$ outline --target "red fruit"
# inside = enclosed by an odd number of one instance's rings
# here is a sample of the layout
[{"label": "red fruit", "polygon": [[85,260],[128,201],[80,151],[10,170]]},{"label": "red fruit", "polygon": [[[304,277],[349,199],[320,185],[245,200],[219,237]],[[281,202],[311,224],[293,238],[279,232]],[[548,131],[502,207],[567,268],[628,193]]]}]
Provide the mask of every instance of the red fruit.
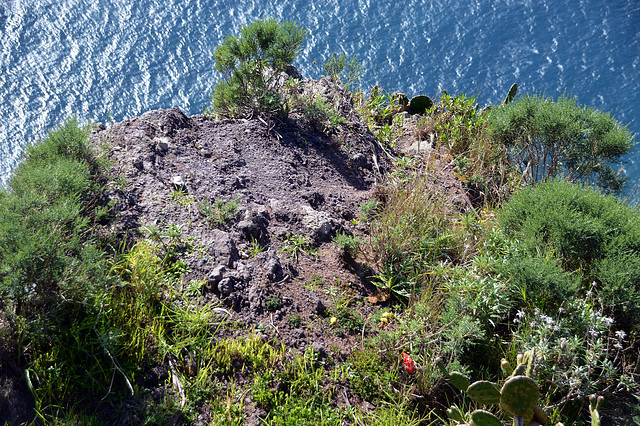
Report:
[{"label": "red fruit", "polygon": [[416,368],[415,363],[411,357],[408,354],[404,353],[402,354],[403,358],[403,362],[405,366],[406,371],[410,374],[414,374],[416,372]]}]

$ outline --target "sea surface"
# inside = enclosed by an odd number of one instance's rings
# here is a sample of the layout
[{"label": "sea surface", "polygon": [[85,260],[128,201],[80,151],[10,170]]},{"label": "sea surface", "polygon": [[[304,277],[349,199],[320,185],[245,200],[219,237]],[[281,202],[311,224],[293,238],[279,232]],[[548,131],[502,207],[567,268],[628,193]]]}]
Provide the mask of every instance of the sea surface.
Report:
[{"label": "sea surface", "polygon": [[[434,0],[430,1],[312,0],[263,1],[249,0],[0,0],[0,181],[6,181],[17,162],[25,145],[40,138],[71,115],[83,121],[116,122],[152,109],[178,107],[188,114],[200,114],[209,103],[209,96],[220,75],[214,69],[213,52],[227,34],[234,34],[246,23],[269,16],[295,21],[309,30],[304,49],[295,64],[305,77],[320,78],[324,61],[333,51],[357,56],[367,67],[361,84],[366,90],[376,83],[387,90],[435,96],[444,88],[451,94],[473,94],[481,105],[502,101],[512,83],[517,82],[521,92],[540,93],[556,98],[563,93],[575,95],[581,103],[610,112],[640,138],[640,0]],[[627,171],[632,182],[640,179],[640,150],[628,157]]]}]

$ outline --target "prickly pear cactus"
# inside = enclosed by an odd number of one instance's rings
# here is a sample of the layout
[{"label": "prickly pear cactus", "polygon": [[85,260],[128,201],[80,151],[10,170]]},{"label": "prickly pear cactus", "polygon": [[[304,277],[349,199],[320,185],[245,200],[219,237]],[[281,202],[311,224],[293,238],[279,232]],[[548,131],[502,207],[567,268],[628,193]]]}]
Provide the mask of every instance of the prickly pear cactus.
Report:
[{"label": "prickly pear cactus", "polygon": [[436,358],[435,363],[438,368],[442,373],[445,377],[449,377],[449,373],[446,369],[446,368],[442,359],[442,358],[437,357],[439,358]]},{"label": "prickly pear cactus", "polygon": [[392,96],[397,102],[399,105],[403,107],[408,106],[409,102],[409,100],[406,94],[402,93],[394,93]]},{"label": "prickly pear cactus", "polygon": [[504,375],[508,377],[513,372],[513,368],[509,362],[509,361],[504,358],[502,358],[501,363],[501,369]]},{"label": "prickly pear cactus", "polygon": [[[536,424],[545,425],[548,420],[546,415],[542,409],[536,405],[539,398],[539,388],[535,382],[530,376],[533,370],[533,365],[535,357],[535,351],[517,355],[517,365],[514,370],[506,359],[502,359],[501,368],[505,376],[509,376],[501,389],[497,384],[487,381],[477,381],[470,384],[468,378],[462,373],[455,371],[449,373],[446,369],[443,361],[440,357],[435,360],[435,364],[442,372],[444,376],[449,378],[452,385],[461,390],[466,390],[469,397],[477,403],[487,405],[498,404],[503,411],[513,417],[513,425],[530,425],[534,419]],[[501,425],[499,419],[492,414],[482,410],[476,410],[471,415],[471,425],[481,426],[488,425]],[[460,426],[465,416],[458,407],[453,406],[446,412],[451,419],[457,421]],[[592,418],[599,418],[597,411],[598,405],[592,402],[595,412],[595,416],[592,410]],[[599,423],[592,423],[592,426],[599,426]],[[474,413],[477,418],[473,417]]]},{"label": "prickly pear cactus", "polygon": [[603,402],[604,398],[601,396],[596,397],[593,393],[589,398],[589,409],[591,416],[591,426],[600,426],[600,415],[598,410]]},{"label": "prickly pear cactus", "polygon": [[534,380],[526,376],[515,376],[506,381],[501,390],[501,394],[500,405],[503,410],[515,417],[523,417],[525,424],[530,423],[533,418],[534,411],[539,397],[539,389]]},{"label": "prickly pear cactus", "polygon": [[446,410],[446,412],[449,418],[458,422],[463,422],[464,418],[464,416],[461,410],[456,406],[453,406]]},{"label": "prickly pear cactus", "polygon": [[489,412],[484,410],[475,410],[471,415],[472,425],[477,426],[502,426],[501,422],[496,416]]},{"label": "prickly pear cactus", "polygon": [[518,87],[517,83],[514,83],[510,88],[508,93],[503,103],[505,105],[510,103],[515,98],[517,91]]},{"label": "prickly pear cactus", "polygon": [[449,375],[450,383],[459,390],[466,391],[470,385],[470,379],[462,373],[457,371],[452,371]]},{"label": "prickly pear cactus", "polygon": [[411,113],[416,114],[423,114],[427,110],[433,106],[433,102],[428,96],[424,95],[417,95],[410,99],[409,105],[409,109]]},{"label": "prickly pear cactus", "polygon": [[500,389],[497,384],[487,381],[476,381],[469,386],[467,390],[468,396],[473,400],[478,403],[487,405],[500,403],[501,396]]}]

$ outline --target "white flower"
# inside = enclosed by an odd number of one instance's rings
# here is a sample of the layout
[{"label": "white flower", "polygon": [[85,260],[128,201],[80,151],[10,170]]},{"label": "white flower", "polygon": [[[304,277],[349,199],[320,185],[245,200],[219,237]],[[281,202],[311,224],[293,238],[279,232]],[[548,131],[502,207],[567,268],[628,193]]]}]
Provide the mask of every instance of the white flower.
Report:
[{"label": "white flower", "polygon": [[521,310],[519,310],[516,314],[516,316],[520,319],[521,319],[525,316],[525,312]]},{"label": "white flower", "polygon": [[615,322],[614,321],[612,318],[608,317],[602,317],[602,319],[603,323],[610,326],[611,325]]},{"label": "white flower", "polygon": [[616,339],[617,338],[623,340],[627,337],[626,333],[622,330],[619,330],[615,332]]},{"label": "white flower", "polygon": [[549,316],[543,314],[543,315],[540,316],[540,319],[545,322],[548,326],[550,326],[554,325],[554,320]]},{"label": "white flower", "polygon": [[623,345],[619,342],[618,342],[614,344],[613,347],[620,350],[623,349]]}]

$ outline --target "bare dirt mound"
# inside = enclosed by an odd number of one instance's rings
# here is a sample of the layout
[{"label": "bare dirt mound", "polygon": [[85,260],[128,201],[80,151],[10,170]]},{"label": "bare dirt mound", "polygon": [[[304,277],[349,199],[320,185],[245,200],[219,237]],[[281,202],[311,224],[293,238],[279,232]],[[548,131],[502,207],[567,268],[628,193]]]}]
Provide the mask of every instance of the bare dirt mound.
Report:
[{"label": "bare dirt mound", "polygon": [[[370,293],[362,279],[368,271],[346,266],[337,247],[330,242],[337,232],[352,234],[358,232],[352,222],[358,213],[358,205],[371,197],[374,186],[380,179],[386,163],[378,158],[375,138],[360,120],[343,91],[329,80],[307,80],[304,87],[308,94],[320,92],[348,122],[320,131],[304,113],[293,113],[288,120],[272,125],[260,120],[218,120],[200,115],[188,117],[178,109],[152,111],[93,133],[95,144],[108,146],[114,171],[122,184],[105,193],[118,212],[113,231],[131,237],[146,234],[145,229],[178,229],[184,241],[191,241],[192,247],[183,254],[189,272],[184,276],[182,289],[187,289],[191,283],[205,280],[203,296],[184,303],[211,303],[228,308],[235,320],[245,322],[248,329],[270,327],[286,345],[303,349],[314,341],[317,350],[324,350],[332,343],[344,348],[349,342],[326,342],[327,308],[332,302],[331,291],[318,285],[340,286],[337,292]],[[312,246],[296,251],[295,238],[307,237]],[[215,214],[233,203],[237,203],[237,210],[221,216]],[[265,250],[256,254],[258,245]]]}]

